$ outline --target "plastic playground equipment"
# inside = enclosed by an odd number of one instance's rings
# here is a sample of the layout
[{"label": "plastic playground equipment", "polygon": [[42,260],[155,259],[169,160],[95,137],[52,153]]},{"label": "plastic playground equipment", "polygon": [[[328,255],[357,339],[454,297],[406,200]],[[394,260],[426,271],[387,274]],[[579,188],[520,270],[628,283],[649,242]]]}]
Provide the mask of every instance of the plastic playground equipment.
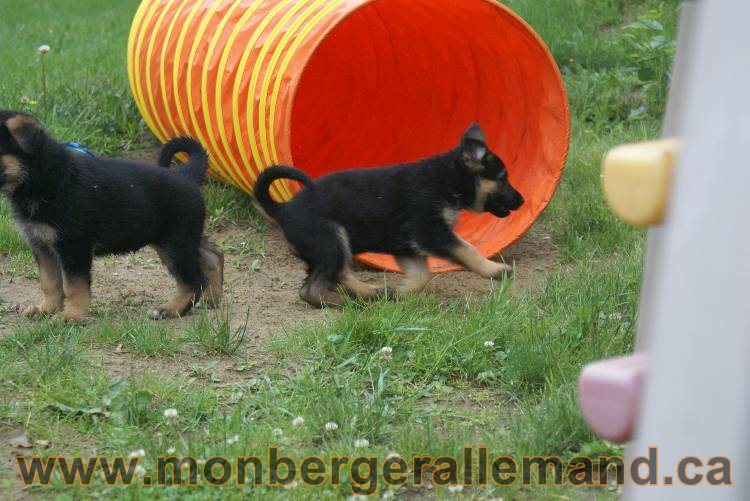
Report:
[{"label": "plastic playground equipment", "polygon": [[[749,499],[750,491],[748,476],[750,397],[746,386],[750,378],[750,235],[748,231],[750,171],[746,162],[750,145],[750,93],[746,90],[750,75],[750,34],[745,25],[750,15],[750,3],[736,0],[725,2],[685,1],[664,135],[681,139],[616,148],[606,158],[602,181],[610,206],[622,220],[638,226],[650,226],[645,275],[640,309],[636,355],[594,363],[583,370],[580,385],[580,401],[584,417],[595,432],[609,440],[630,441],[628,456],[645,456],[648,446],[658,447],[658,486],[626,487],[625,497],[638,500]],[[677,463],[688,455],[707,459],[720,456],[731,459],[733,486],[686,486],[673,477]],[[705,475],[706,467],[690,471]]]},{"label": "plastic playground equipment", "polygon": [[[143,0],[135,16],[128,45],[128,67],[131,87],[139,110],[152,131],[161,141],[182,134],[196,137],[210,150],[213,175],[250,193],[259,171],[274,163],[294,164],[316,177],[345,168],[413,161],[452,148],[471,121],[478,121],[487,133],[489,145],[507,161],[511,180],[527,201],[520,210],[504,220],[488,214],[463,214],[456,232],[490,257],[516,241],[540,215],[554,193],[565,165],[570,129],[566,94],[558,68],[543,42],[522,19],[494,0],[188,0],[177,2]],[[359,258],[370,265],[397,271],[393,258],[369,254]],[[289,199],[296,186],[277,184],[274,189],[277,199]],[[433,259],[431,266],[434,271],[457,269],[450,264]]]}]

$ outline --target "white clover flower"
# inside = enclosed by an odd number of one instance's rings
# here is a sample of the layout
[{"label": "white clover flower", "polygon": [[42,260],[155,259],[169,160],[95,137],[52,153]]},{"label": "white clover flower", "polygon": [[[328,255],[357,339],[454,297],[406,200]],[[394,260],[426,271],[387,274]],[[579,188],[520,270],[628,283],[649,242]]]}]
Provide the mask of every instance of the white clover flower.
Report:
[{"label": "white clover flower", "polygon": [[383,346],[379,351],[379,352],[381,359],[386,360],[390,359],[393,352],[393,348],[389,346]]},{"label": "white clover flower", "polygon": [[325,425],[325,430],[328,431],[334,431],[338,429],[339,427],[337,423],[330,421],[332,422],[327,422]]},{"label": "white clover flower", "polygon": [[226,441],[227,444],[230,445],[237,443],[240,439],[239,435],[236,434],[231,437],[229,437]]},{"label": "white clover flower", "polygon": [[132,451],[129,455],[129,457],[145,457],[145,450],[143,449],[137,449],[139,450]]},{"label": "white clover flower", "polygon": [[295,479],[294,481],[289,484],[284,485],[283,487],[286,489],[293,489],[297,488],[299,484],[297,480]]},{"label": "white clover flower", "polygon": [[145,468],[143,466],[139,465],[136,468],[135,472],[136,476],[143,476],[146,472]]},{"label": "white clover flower", "polygon": [[173,408],[169,408],[165,410],[163,414],[166,419],[174,419],[178,417],[178,411]]},{"label": "white clover flower", "polygon": [[490,340],[488,340],[484,342],[484,347],[487,348],[491,348],[495,346],[495,345],[494,341]]},{"label": "white clover flower", "polygon": [[370,443],[368,439],[361,438],[363,439],[356,439],[354,443],[354,447],[359,448],[369,447]]},{"label": "white clover flower", "polygon": [[298,427],[302,426],[305,424],[305,420],[303,417],[299,416],[292,420],[292,425]]},{"label": "white clover flower", "polygon": [[38,55],[44,54],[50,51],[51,50],[49,45],[43,44],[44,45],[40,45],[37,49],[37,54],[40,54]]},{"label": "white clover flower", "polygon": [[174,454],[176,450],[175,447],[169,447],[166,452],[170,455]]},{"label": "white clover flower", "polygon": [[390,490],[388,490],[382,493],[381,499],[385,500],[394,498],[395,496],[394,492]]},{"label": "white clover flower", "polygon": [[271,431],[273,435],[278,437],[283,435],[283,430],[282,430],[279,428],[275,428]]},{"label": "white clover flower", "polygon": [[464,488],[463,485],[453,485],[448,487],[448,491],[451,493],[458,493],[462,492]]}]

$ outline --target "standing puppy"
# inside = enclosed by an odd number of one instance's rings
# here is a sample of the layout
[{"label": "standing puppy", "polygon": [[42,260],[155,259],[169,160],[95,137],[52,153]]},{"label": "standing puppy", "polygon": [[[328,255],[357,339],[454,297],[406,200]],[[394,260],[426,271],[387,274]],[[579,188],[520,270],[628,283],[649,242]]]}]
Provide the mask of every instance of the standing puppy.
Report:
[{"label": "standing puppy", "polygon": [[[458,147],[446,153],[414,163],[380,168],[347,170],[324,176],[314,182],[303,172],[295,168],[279,166],[264,170],[258,178],[254,191],[256,205],[280,226],[295,252],[308,266],[308,275],[300,291],[300,298],[319,308],[324,303],[341,304],[340,287],[353,296],[365,298],[381,292],[377,287],[357,280],[351,270],[352,254],[364,252],[392,253],[407,276],[397,292],[419,291],[430,281],[426,258],[430,255],[455,262],[485,277],[498,277],[511,270],[509,266],[486,259],[472,246],[457,236],[452,230],[460,210],[465,209],[475,212],[488,212],[503,218],[522,205],[524,198],[510,185],[504,162],[487,147],[484,134],[476,123],[464,134]],[[289,203],[281,204],[270,199],[269,187],[277,179],[293,179],[306,185]]]},{"label": "standing puppy", "polygon": [[35,118],[22,112],[0,111],[0,189],[10,200],[16,225],[31,248],[38,264],[43,298],[41,305],[27,308],[23,313],[30,318],[63,310],[65,319],[81,320],[87,313],[90,302],[91,270],[93,256],[131,252],[148,245],[155,247],[160,257],[178,283],[178,293],[151,314],[156,318],[175,317],[186,313],[204,292],[207,303],[218,304],[222,294],[223,255],[203,235],[205,208],[200,189],[208,164],[207,153],[197,141],[187,138],[178,138],[165,144],[158,164],[167,168],[174,154],[185,151],[190,157],[189,162],[175,171],[129,160],[86,156],[73,152],[49,137]]}]

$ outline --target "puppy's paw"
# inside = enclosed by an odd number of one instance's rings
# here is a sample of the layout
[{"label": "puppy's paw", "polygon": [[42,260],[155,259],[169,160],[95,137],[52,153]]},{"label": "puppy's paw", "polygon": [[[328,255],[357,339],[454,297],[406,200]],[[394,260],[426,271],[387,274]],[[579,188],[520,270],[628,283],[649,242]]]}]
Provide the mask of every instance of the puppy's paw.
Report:
[{"label": "puppy's paw", "polygon": [[177,318],[181,316],[179,311],[164,305],[158,307],[151,312],[151,318],[155,320],[159,320]]},{"label": "puppy's paw", "polygon": [[221,304],[222,298],[221,296],[213,295],[206,294],[201,300],[194,304],[194,308],[199,309],[215,309],[219,308]]},{"label": "puppy's paw", "polygon": [[56,319],[60,319],[66,322],[77,324],[81,324],[85,323],[88,319],[86,312],[79,309],[71,308],[66,307],[60,315],[55,316]]},{"label": "puppy's paw", "polygon": [[512,275],[513,269],[510,265],[504,263],[500,263],[489,261],[485,271],[481,274],[486,278],[502,279],[506,277]]},{"label": "puppy's paw", "polygon": [[29,319],[37,319],[43,316],[42,307],[40,306],[29,306],[23,310],[22,313],[23,316]]},{"label": "puppy's paw", "polygon": [[30,319],[38,319],[42,317],[51,315],[57,312],[59,309],[47,307],[47,306],[43,304],[36,306],[30,306],[24,309],[22,313],[23,316]]}]

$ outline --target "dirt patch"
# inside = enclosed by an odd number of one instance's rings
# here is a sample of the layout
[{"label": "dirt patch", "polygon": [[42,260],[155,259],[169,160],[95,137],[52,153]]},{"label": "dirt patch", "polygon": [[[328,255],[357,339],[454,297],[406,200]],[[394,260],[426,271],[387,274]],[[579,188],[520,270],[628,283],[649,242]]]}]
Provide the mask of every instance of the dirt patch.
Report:
[{"label": "dirt patch", "polygon": [[[234,314],[234,322],[244,321],[245,313],[249,312],[248,348],[259,344],[275,331],[294,327],[304,322],[321,319],[327,314],[311,307],[299,299],[297,292],[305,276],[303,264],[289,251],[279,230],[271,229],[266,237],[266,251],[263,257],[227,252],[225,256],[225,300]],[[165,300],[174,292],[175,285],[153,250],[147,248],[133,254],[106,257],[95,260],[93,272],[93,300],[92,309],[95,315],[117,316],[125,314],[139,315],[148,312]],[[545,274],[557,266],[556,251],[548,236],[539,231],[533,231],[504,253],[504,260],[517,266],[512,288],[524,289],[536,286]],[[424,294],[434,294],[442,300],[471,297],[480,298],[491,292],[500,283],[480,277],[472,273],[462,271],[436,275],[425,290]],[[0,274],[0,302],[10,305],[24,306],[37,303],[41,298],[38,281],[27,277]],[[397,274],[373,270],[358,266],[357,274],[361,279],[373,283],[394,283],[402,278]],[[263,237],[241,227],[229,227],[215,232],[210,236],[216,241],[226,241],[242,237],[250,239]],[[20,321],[12,314],[6,313],[0,326],[0,332],[13,328]],[[173,322],[178,324],[185,319]]]}]

